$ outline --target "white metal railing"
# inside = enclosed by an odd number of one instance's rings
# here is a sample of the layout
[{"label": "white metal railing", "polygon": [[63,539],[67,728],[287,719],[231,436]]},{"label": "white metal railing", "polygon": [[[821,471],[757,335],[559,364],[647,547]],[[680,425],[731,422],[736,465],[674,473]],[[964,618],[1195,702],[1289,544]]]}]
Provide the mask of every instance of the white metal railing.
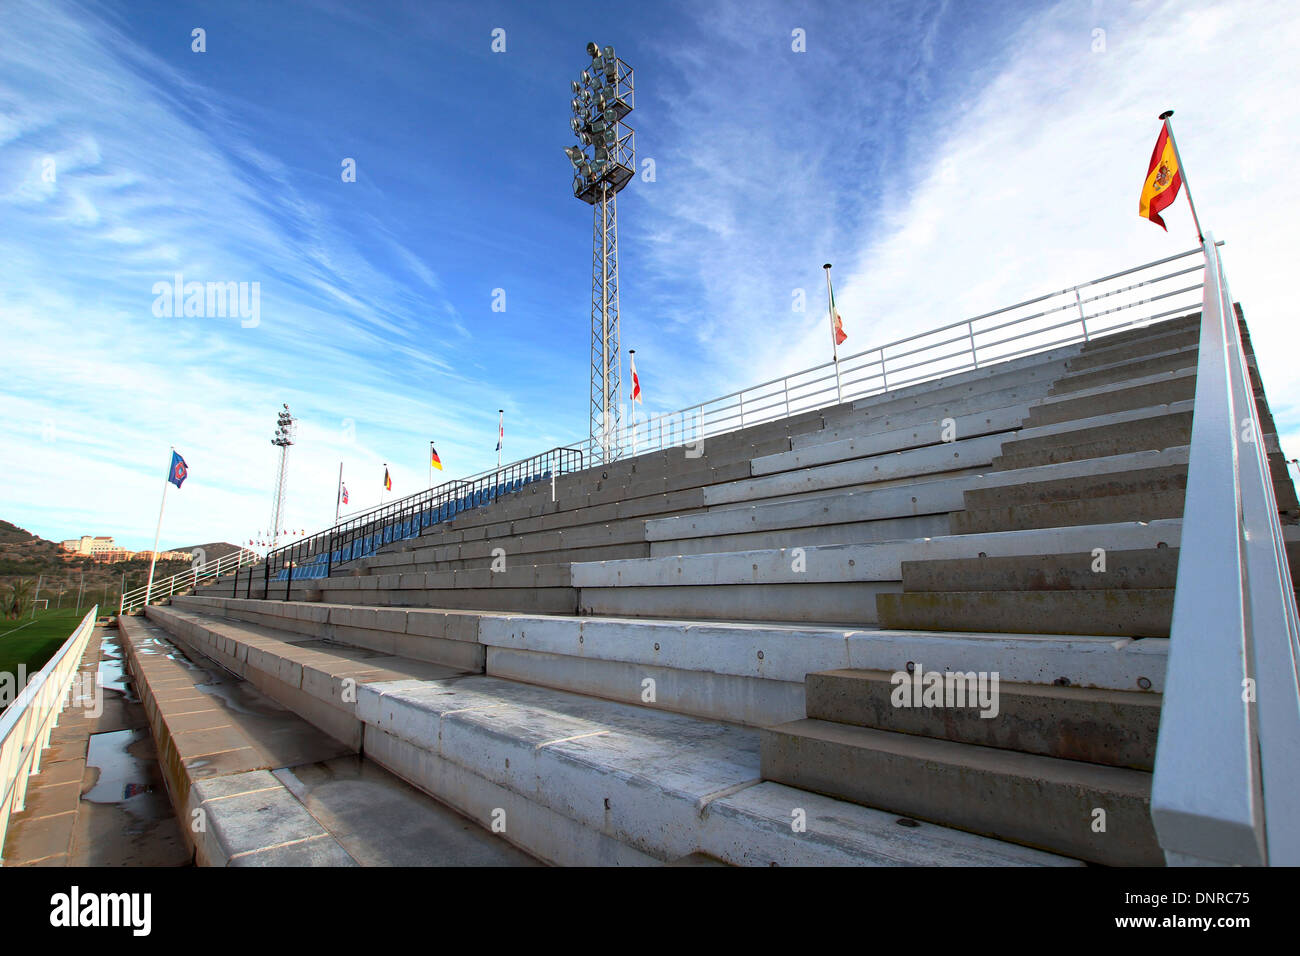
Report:
[{"label": "white metal railing", "polygon": [[1206,267],[1193,424],[1171,635],[1150,809],[1159,841],[1170,864],[1300,865],[1300,627],[1263,434],[1237,320],[1216,246],[1207,233],[1204,246]]},{"label": "white metal railing", "polygon": [[94,606],[81,621],[74,632],[39,672],[32,677],[0,716],[0,854],[2,852],[10,814],[24,809],[28,778],[39,772],[42,752],[49,744],[50,736],[66,703],[73,679],[78,670],[86,646],[93,632],[98,606]]},{"label": "white metal railing", "polygon": [[260,559],[257,553],[241,548],[214,561],[207,561],[164,579],[154,581],[152,587],[145,585],[123,592],[119,605],[119,614],[128,614],[145,605],[146,601],[166,597],[196,587],[199,582],[216,578],[223,574],[234,572],[248,565],[257,563]]},{"label": "white metal railing", "polygon": [[[1098,336],[1196,310],[1200,304],[1204,263],[1197,248],[846,356],[827,363],[670,412],[652,413],[633,425],[625,413],[611,444],[621,455],[640,454],[695,442],[726,432],[878,394],[989,364],[1089,340]],[[581,449],[593,465],[600,460],[602,437],[596,436],[567,446]],[[1196,256],[1191,264],[1169,265]]]}]

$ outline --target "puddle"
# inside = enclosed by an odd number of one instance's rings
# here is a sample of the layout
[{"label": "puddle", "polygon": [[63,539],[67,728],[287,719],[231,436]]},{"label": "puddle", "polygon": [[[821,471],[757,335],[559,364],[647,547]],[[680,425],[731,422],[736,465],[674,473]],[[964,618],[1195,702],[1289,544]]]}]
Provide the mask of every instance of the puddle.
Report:
[{"label": "puddle", "polygon": [[117,805],[136,816],[157,818],[160,801],[149,797],[155,791],[147,761],[135,756],[134,749],[148,749],[150,737],[148,728],[143,728],[93,734],[89,739],[87,767],[96,771],[96,783],[81,799],[86,802]]}]

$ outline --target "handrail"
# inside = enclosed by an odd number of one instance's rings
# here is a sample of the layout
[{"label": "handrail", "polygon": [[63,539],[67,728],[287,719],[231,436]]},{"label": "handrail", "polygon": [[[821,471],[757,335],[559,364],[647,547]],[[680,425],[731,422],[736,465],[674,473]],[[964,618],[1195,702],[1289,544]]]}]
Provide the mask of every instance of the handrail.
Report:
[{"label": "handrail", "polygon": [[49,745],[50,735],[67,700],[69,689],[93,630],[98,610],[97,604],[83,618],[72,634],[38,672],[32,676],[26,685],[0,716],[0,853],[2,853],[10,814],[24,809],[28,778],[39,772],[42,753]]},{"label": "handrail", "polygon": [[241,547],[236,552],[232,552],[216,560],[193,565],[190,569],[153,583],[152,588],[147,584],[122,592],[119,604],[119,615],[131,613],[155,597],[168,597],[180,591],[197,586],[200,581],[217,578],[224,574],[258,562],[260,558],[256,552],[247,550]]},{"label": "handrail", "polygon": [[1203,248],[1206,263],[1195,401],[1172,625],[1151,798],[1151,815],[1161,845],[1170,864],[1300,865],[1300,626],[1263,433],[1240,331],[1218,251],[1208,233]]}]

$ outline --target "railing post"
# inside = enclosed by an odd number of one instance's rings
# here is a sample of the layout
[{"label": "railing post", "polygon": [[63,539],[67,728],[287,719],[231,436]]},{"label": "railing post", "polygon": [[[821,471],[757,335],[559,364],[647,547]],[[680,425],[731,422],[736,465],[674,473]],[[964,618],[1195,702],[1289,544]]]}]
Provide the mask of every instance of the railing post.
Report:
[{"label": "railing post", "polygon": [[785,413],[786,418],[790,416],[789,387],[789,379],[787,378],[783,380],[784,395]]},{"label": "railing post", "polygon": [[973,323],[968,320],[968,335],[971,349],[973,366],[974,368],[978,368],[978,359],[976,345],[973,330]]},{"label": "railing post", "polygon": [[1088,329],[1087,330],[1086,319],[1078,287],[1076,286],[1074,290],[1075,295],[1085,342],[1086,344],[1089,340]]},{"label": "railing post", "polygon": [[883,347],[880,351],[880,363],[883,388],[887,393],[889,385],[888,387],[887,373],[885,363],[885,357],[883,353]]}]

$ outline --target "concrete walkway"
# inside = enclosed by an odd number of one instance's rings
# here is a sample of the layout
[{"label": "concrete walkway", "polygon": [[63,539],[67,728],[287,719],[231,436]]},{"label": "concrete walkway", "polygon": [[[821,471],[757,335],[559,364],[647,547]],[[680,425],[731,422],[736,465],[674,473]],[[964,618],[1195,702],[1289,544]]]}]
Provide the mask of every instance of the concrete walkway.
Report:
[{"label": "concrete walkway", "polygon": [[[144,710],[123,669],[117,629],[97,627],[85,650],[73,700],[61,715],[41,762],[41,772],[29,781],[25,809],[12,817],[4,849],[5,866],[185,866],[192,859],[168,800]],[[98,675],[98,698],[77,691],[90,688]]]}]

